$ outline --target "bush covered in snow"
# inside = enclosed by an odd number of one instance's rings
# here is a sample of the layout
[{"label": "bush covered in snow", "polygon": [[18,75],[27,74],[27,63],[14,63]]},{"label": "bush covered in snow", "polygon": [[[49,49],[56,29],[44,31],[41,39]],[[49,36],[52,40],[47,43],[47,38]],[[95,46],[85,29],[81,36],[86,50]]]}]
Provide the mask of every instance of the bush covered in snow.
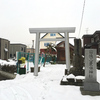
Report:
[{"label": "bush covered in snow", "polygon": [[1,60],[0,58],[0,70],[11,73],[13,73],[17,72],[17,70],[16,61],[9,59],[8,61],[4,60]]},{"label": "bush covered in snow", "polygon": [[4,65],[2,66],[0,65],[1,70],[6,72],[13,73],[17,72],[17,66],[15,65]]}]

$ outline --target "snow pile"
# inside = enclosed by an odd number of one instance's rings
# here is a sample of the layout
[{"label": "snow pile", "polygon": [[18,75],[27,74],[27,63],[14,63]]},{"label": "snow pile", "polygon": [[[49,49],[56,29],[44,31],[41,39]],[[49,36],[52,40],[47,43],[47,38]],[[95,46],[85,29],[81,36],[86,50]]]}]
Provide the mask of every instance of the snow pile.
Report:
[{"label": "snow pile", "polygon": [[1,60],[0,58],[0,65],[16,65],[17,62],[10,59],[8,61],[4,60]]},{"label": "snow pile", "polygon": [[67,79],[71,78],[69,79],[74,78],[76,77],[72,74],[68,75],[67,78]]},{"label": "snow pile", "polygon": [[83,79],[84,81],[85,77],[83,76],[76,76],[75,79]]},{"label": "snow pile", "polygon": [[67,75],[63,76],[62,82],[63,81],[69,81],[66,79],[75,79],[75,82],[77,78],[78,79],[84,80],[86,78],[83,76],[75,76],[72,74]]},{"label": "snow pile", "polygon": [[98,55],[97,54],[96,62],[99,62],[100,60],[100,56]]},{"label": "snow pile", "polygon": [[62,81],[69,81],[67,79],[67,75],[65,75],[64,77],[63,75]]}]

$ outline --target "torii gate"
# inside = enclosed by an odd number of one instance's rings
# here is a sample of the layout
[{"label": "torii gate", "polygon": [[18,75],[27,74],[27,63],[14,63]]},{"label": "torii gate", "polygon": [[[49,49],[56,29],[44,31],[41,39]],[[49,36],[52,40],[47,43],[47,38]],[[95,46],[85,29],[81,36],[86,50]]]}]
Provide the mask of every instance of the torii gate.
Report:
[{"label": "torii gate", "polygon": [[[74,33],[75,31],[75,27],[59,27],[57,28],[29,28],[30,33],[36,33],[36,37],[35,52],[35,59],[34,74],[36,76],[38,76],[38,65],[39,55],[39,51],[40,41],[65,41],[65,47],[66,61],[66,67],[68,70],[69,72],[70,68],[70,59],[69,44],[69,33]],[[53,39],[55,38],[51,39],[52,38],[48,39],[50,38],[46,39],[40,39],[40,33],[64,33],[65,37],[66,38],[62,38],[56,39],[58,38]]]}]

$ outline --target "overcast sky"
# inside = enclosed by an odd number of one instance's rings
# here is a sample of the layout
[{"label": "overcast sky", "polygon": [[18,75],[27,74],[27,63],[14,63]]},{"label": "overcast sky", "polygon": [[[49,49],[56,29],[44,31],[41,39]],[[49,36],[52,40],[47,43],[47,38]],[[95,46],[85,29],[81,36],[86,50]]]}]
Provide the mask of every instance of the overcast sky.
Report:
[{"label": "overcast sky", "polygon": [[89,34],[93,34],[96,30],[100,30],[100,0],[86,0],[84,12],[82,28],[81,31],[80,36],[77,34],[79,34],[79,30],[82,13],[83,5],[84,0],[0,0],[0,37],[3,38],[7,39],[12,43],[23,43],[27,45],[31,45],[33,39],[34,41],[35,37],[34,35],[29,33],[29,28],[44,27],[76,27],[76,30],[74,34],[73,32],[70,36],[80,37],[81,38],[83,34],[86,34],[86,30],[88,29],[87,33]]}]

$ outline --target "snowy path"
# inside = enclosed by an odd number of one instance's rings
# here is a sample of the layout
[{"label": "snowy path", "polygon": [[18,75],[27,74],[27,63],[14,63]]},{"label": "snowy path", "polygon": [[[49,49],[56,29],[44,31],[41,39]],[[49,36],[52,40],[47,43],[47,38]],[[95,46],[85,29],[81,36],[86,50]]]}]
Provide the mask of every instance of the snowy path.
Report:
[{"label": "snowy path", "polygon": [[100,100],[100,96],[94,96],[96,97],[88,96],[82,96],[78,86],[62,86],[61,87],[60,82],[64,74],[65,65],[49,65],[45,67],[41,67],[41,69],[38,75],[39,76],[34,76],[33,73],[29,73],[26,75],[17,75],[16,79],[12,80],[2,81],[0,81],[0,100],[66,100],[70,98],[70,100],[75,100],[73,99],[80,100]]}]

